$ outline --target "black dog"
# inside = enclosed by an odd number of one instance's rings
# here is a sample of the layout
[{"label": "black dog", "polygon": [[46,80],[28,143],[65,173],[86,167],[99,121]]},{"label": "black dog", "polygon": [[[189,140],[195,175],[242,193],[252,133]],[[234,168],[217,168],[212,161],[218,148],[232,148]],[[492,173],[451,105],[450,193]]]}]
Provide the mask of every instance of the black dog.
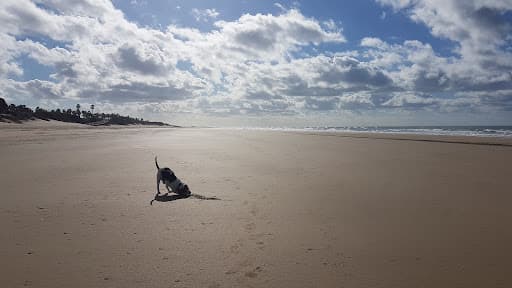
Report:
[{"label": "black dog", "polygon": [[157,162],[157,157],[155,157],[155,162],[157,169],[157,192],[155,198],[159,196],[160,192],[159,188],[160,182],[164,183],[168,191],[165,195],[169,193],[173,192],[183,197],[187,197],[191,195],[191,191],[189,189],[188,185],[184,184],[180,179],[176,177],[173,171],[169,167],[160,168]]}]

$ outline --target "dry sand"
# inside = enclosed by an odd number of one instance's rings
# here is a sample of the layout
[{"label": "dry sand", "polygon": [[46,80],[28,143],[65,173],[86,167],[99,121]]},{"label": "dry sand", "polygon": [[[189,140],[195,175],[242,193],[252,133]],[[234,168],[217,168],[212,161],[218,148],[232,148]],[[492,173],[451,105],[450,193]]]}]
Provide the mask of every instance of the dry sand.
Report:
[{"label": "dry sand", "polygon": [[[512,147],[417,141],[426,139],[394,140],[401,137],[374,135],[315,135],[296,133],[202,129],[136,128],[122,129],[44,124],[0,124],[0,287],[395,287],[512,287],[512,196],[511,189]],[[220,201],[187,199],[149,204],[156,190],[153,156],[158,155],[161,166],[170,166],[197,194],[220,197]],[[489,142],[478,138],[454,139],[427,137],[429,141]],[[510,144],[509,140],[495,140],[500,144]]]}]

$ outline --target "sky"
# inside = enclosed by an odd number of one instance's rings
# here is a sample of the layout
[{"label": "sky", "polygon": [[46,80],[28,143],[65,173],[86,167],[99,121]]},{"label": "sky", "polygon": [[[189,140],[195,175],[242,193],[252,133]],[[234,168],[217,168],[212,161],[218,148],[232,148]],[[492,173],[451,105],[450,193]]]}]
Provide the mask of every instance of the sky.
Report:
[{"label": "sky", "polygon": [[48,109],[95,105],[96,112],[112,112],[182,125],[280,127],[426,125],[512,125],[512,0],[451,0],[261,1],[81,0],[1,0],[0,8],[0,94],[7,102]]}]

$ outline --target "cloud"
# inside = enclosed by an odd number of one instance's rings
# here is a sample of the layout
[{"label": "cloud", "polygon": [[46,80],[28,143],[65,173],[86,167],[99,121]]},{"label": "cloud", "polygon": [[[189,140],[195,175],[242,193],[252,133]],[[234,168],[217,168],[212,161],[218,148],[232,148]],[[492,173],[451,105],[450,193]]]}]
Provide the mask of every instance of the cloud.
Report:
[{"label": "cloud", "polygon": [[336,109],[339,102],[339,98],[335,97],[306,97],[305,100],[305,108],[308,110],[314,110],[323,111],[334,110]]},{"label": "cloud", "polygon": [[[368,62],[382,70],[393,80],[395,90],[390,93],[392,97],[379,105],[384,107],[401,108],[410,110],[425,109],[444,111],[461,111],[465,108],[466,112],[483,111],[490,109],[504,110],[509,105],[505,91],[512,89],[512,74],[498,69],[483,68],[468,59],[456,56],[448,57],[442,57],[436,54],[430,45],[416,41],[405,41],[401,44],[390,44],[376,38],[366,38],[361,41],[361,45],[367,49],[361,53],[367,58],[372,59]],[[493,63],[498,62],[500,59],[492,59]]]},{"label": "cloud", "polygon": [[321,71],[321,76],[316,79],[321,82],[334,83],[344,82],[348,85],[370,88],[373,87],[386,87],[392,85],[392,80],[382,71],[368,63],[361,62],[354,58],[346,56],[334,57],[334,64],[332,65],[322,66],[328,68]]},{"label": "cloud", "polygon": [[[252,61],[267,65],[273,61],[286,62],[292,51],[298,51],[301,47],[323,43],[345,41],[341,32],[324,30],[318,21],[304,16],[297,10],[292,9],[283,14],[276,16],[270,14],[242,15],[237,21],[216,21],[214,30],[207,32],[170,26],[164,31],[139,26],[126,20],[123,14],[108,1],[95,0],[85,1],[64,1],[56,0],[39,3],[23,1],[4,1],[1,5],[0,19],[5,23],[0,29],[0,37],[4,39],[0,53],[1,62],[0,73],[5,77],[22,74],[24,69],[15,62],[22,55],[26,55],[43,65],[52,67],[55,73],[50,76],[50,81],[35,80],[26,82],[18,82],[14,80],[1,81],[0,85],[7,87],[0,94],[18,94],[37,99],[93,99],[115,103],[145,102],[186,101],[199,97],[203,99],[217,93],[224,96],[233,92],[234,82],[238,82]],[[242,98],[256,100],[265,97],[261,92],[234,95],[235,101],[229,101],[235,108],[254,111],[258,108],[267,111],[277,111],[289,106],[273,95],[256,105],[249,105],[246,99],[244,105],[233,104]],[[220,16],[215,9],[206,9],[197,14],[214,18]],[[57,43],[56,47],[45,43]],[[275,110],[270,105],[277,105]]]},{"label": "cloud", "polygon": [[147,6],[148,4],[149,3],[145,0],[130,0],[130,5],[137,7],[138,6]]},{"label": "cloud", "polygon": [[252,55],[258,60],[265,60],[266,56],[277,58],[297,49],[298,47],[312,44],[317,45],[323,42],[344,42],[345,40],[340,31],[325,31],[317,20],[307,18],[297,10],[293,9],[286,13],[276,16],[269,14],[265,15],[261,14],[251,15],[247,14],[243,15],[236,21],[229,22],[223,21],[219,21],[215,22],[215,26],[219,28],[219,32],[210,34],[208,38],[215,42],[220,38],[226,42],[224,48],[237,52],[241,52],[245,54]]},{"label": "cloud", "polygon": [[455,43],[454,57],[444,58],[436,55],[429,45],[410,42],[406,43],[403,47],[379,45],[372,45],[376,48],[380,46],[380,52],[372,51],[372,53],[384,55],[392,53],[402,55],[407,58],[409,65],[403,67],[401,72],[396,74],[410,90],[434,93],[439,92],[446,92],[455,95],[469,97],[474,105],[471,107],[480,107],[484,110],[488,107],[500,108],[499,102],[504,107],[509,107],[508,98],[502,93],[496,91],[509,91],[512,87],[512,51],[506,48],[512,44],[512,25],[506,15],[512,11],[512,1],[484,0],[459,1],[453,0],[443,1],[443,5],[434,0],[407,1],[389,0],[377,0],[382,4],[392,7],[396,11],[404,11],[413,21],[426,25],[434,36],[450,40]]},{"label": "cloud", "polygon": [[192,16],[194,17],[196,21],[201,22],[207,22],[217,18],[220,14],[221,13],[217,12],[215,8],[210,8],[202,10],[195,8],[194,7],[191,11]]},{"label": "cloud", "polygon": [[137,82],[131,81],[131,82],[112,85],[107,88],[101,90],[99,89],[88,90],[82,91],[80,95],[82,98],[89,96],[95,97],[101,100],[106,100],[110,102],[120,103],[129,102],[144,102],[148,101],[153,102],[159,102],[171,100],[181,100],[188,99],[194,96],[192,89],[195,88],[201,89],[200,86],[193,87],[190,83],[185,83],[179,86],[174,83],[155,83]]},{"label": "cloud", "polygon": [[[166,65],[166,60],[158,52],[154,53],[154,50],[139,49],[133,46],[127,45],[129,44],[125,44],[118,48],[117,55],[118,55],[117,64],[119,67],[124,68],[128,70],[148,75],[160,75],[164,74],[168,71],[174,67]],[[141,54],[141,53],[151,51],[150,55]]]},{"label": "cloud", "polygon": [[[377,68],[366,62],[362,62],[349,56],[341,56],[333,58],[322,55],[304,59],[298,59],[278,65],[271,65],[263,63],[251,65],[247,72],[233,83],[232,94],[238,98],[257,99],[282,99],[286,97],[296,98],[313,96],[318,97],[323,97],[324,101],[329,97],[333,98],[343,96],[348,93],[390,90],[395,89],[392,79]],[[335,101],[331,99],[329,102]]]},{"label": "cloud", "polygon": [[512,65],[512,56],[510,52],[503,49],[503,45],[510,45],[512,40],[512,25],[506,15],[512,11],[512,2],[497,0],[471,0],[467,1],[451,0],[440,2],[436,0],[421,0],[417,1],[397,0],[376,0],[382,4],[390,6],[396,10],[403,10],[414,21],[426,25],[434,36],[451,40],[459,45],[455,52],[472,64],[482,67],[491,63],[501,63],[503,69],[510,69]]},{"label": "cloud", "polygon": [[277,2],[276,3],[275,1],[274,6],[280,9],[280,11],[284,12],[288,10],[289,9],[285,9],[287,8],[281,4]]},{"label": "cloud", "polygon": [[[233,20],[219,20],[220,13],[214,9],[195,9],[191,12],[197,21],[206,22],[214,21],[209,31],[174,25],[161,29],[140,26],[127,20],[123,13],[106,0],[50,0],[44,1],[6,0],[0,2],[0,83],[0,97],[34,101],[75,101],[100,102],[109,109],[129,109],[145,114],[170,112],[229,115],[301,115],[305,113],[324,113],[346,111],[511,111],[512,72],[511,28],[505,14],[512,11],[508,1],[444,1],[444,9],[434,0],[405,1],[379,0],[380,4],[402,12],[416,22],[429,28],[433,36],[450,40],[454,49],[451,56],[440,56],[429,44],[412,39],[399,42],[388,42],[375,37],[364,37],[353,51],[344,51],[339,44],[346,42],[341,25],[333,20],[307,17],[297,8],[286,8],[278,3],[279,14],[244,14]],[[19,80],[26,68],[21,63],[22,57],[27,57],[52,70],[47,80],[35,79],[27,81]],[[335,47],[334,52],[324,51],[325,46]]]}]

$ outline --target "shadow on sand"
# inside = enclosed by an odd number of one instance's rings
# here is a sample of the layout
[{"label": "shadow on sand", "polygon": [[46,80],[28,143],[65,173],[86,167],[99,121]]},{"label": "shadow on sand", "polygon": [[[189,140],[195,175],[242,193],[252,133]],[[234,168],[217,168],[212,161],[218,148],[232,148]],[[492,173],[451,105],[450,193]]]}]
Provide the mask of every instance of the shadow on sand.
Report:
[{"label": "shadow on sand", "polygon": [[199,194],[181,195],[175,194],[171,194],[173,195],[161,195],[157,196],[152,200],[150,201],[150,205],[152,205],[154,201],[161,202],[166,202],[175,201],[181,199],[191,198],[203,200],[221,200],[220,198],[214,197],[207,197]]}]

